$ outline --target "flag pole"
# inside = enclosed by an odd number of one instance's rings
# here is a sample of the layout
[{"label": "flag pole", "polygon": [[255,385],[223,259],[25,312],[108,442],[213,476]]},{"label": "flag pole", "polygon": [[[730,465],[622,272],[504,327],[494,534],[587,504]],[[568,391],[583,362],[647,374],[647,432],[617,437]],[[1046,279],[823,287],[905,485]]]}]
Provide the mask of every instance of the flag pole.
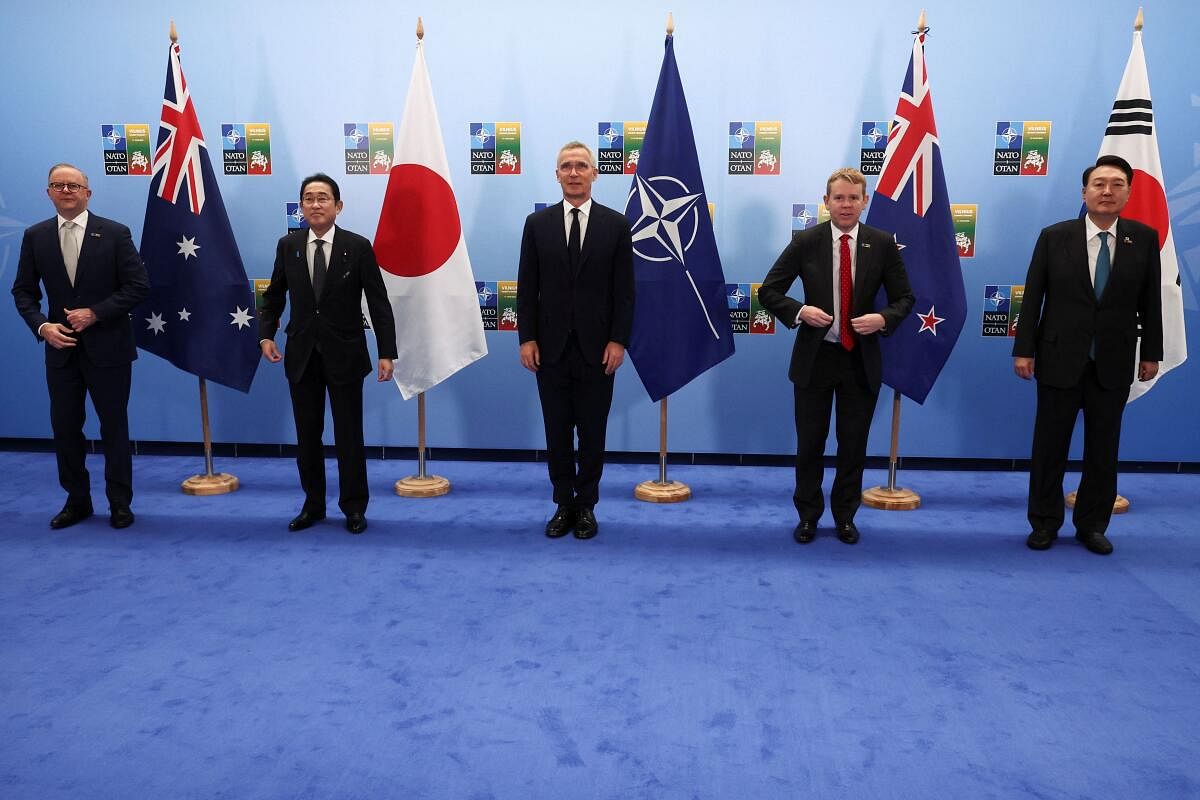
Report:
[{"label": "flag pole", "polygon": [[663,397],[660,402],[659,472],[658,480],[648,480],[640,483],[635,487],[634,498],[647,502],[664,503],[674,503],[688,500],[691,496],[690,487],[684,483],[667,479],[667,435],[668,415],[667,398]]},{"label": "flag pole", "polygon": [[[921,500],[920,495],[911,490],[895,486],[898,466],[898,442],[900,425],[901,397],[899,390],[894,390],[890,448],[887,486],[870,488],[862,492],[862,502],[869,507],[884,510],[900,511],[905,510],[913,510],[919,507]],[[923,8],[918,19],[916,35],[924,34],[928,29],[925,12]]]},{"label": "flag pole", "polygon": [[869,507],[884,510],[912,510],[919,507],[921,500],[920,495],[911,490],[895,486],[898,463],[898,442],[900,423],[901,393],[895,389],[893,403],[890,452],[888,474],[888,482],[886,487],[873,487],[862,492],[862,502]]},{"label": "flag pole", "polygon": [[418,473],[396,481],[394,488],[397,495],[413,498],[426,498],[447,494],[450,490],[450,482],[444,477],[426,474],[426,416],[425,393],[421,392],[417,395],[418,405]]},{"label": "flag pole", "polygon": [[[1125,497],[1118,493],[1114,501],[1113,510],[1112,514],[1122,514],[1128,512],[1130,508],[1130,501]],[[1134,23],[1133,28],[1135,34],[1142,32],[1144,25],[1144,18],[1143,7],[1139,7]],[[1066,494],[1064,500],[1066,508],[1074,509],[1077,496],[1077,491],[1071,491]]]}]

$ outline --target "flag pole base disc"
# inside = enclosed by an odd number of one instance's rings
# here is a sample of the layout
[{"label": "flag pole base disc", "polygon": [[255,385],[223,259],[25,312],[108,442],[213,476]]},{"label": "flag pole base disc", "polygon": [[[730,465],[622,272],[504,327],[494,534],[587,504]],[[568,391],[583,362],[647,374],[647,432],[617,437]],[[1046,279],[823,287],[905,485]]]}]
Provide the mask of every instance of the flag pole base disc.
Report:
[{"label": "flag pole base disc", "polygon": [[869,507],[877,509],[893,511],[904,511],[917,509],[921,503],[920,495],[908,489],[900,488],[891,489],[881,486],[865,490],[862,494],[862,502]]},{"label": "flag pole base disc", "polygon": [[686,501],[691,498],[691,491],[688,485],[673,480],[663,483],[653,480],[642,482],[635,487],[634,494],[635,498],[646,502],[663,503],[674,503]]},{"label": "flag pole base disc", "polygon": [[239,488],[239,479],[235,476],[224,473],[216,473],[211,475],[194,475],[188,478],[181,483],[182,492],[189,495],[201,496],[225,494],[235,491]]},{"label": "flag pole base disc", "polygon": [[429,476],[423,477],[412,475],[396,481],[394,488],[396,494],[403,497],[418,498],[436,497],[447,494],[450,490],[450,483],[446,478],[439,476]]},{"label": "flag pole base disc", "polygon": [[[1130,501],[1126,498],[1118,494],[1114,502],[1113,510],[1113,514],[1122,514],[1128,512],[1130,507]],[[1067,508],[1074,508],[1076,500],[1076,491],[1071,491],[1065,497],[1065,504]]]}]

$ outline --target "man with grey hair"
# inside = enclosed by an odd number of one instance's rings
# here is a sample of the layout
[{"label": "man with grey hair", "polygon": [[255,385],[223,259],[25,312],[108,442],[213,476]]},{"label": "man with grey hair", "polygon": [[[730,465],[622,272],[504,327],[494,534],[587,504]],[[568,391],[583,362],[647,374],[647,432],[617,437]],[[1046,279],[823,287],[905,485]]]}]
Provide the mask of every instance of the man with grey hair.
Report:
[{"label": "man with grey hair", "polygon": [[[127,412],[131,381],[131,363],[137,356],[129,313],[149,292],[148,276],[126,226],[87,211],[91,190],[86,176],[74,166],[60,162],[49,170],[47,193],[58,214],[25,230],[12,292],[17,309],[39,341],[44,341],[47,382],[60,485],[68,492],[65,507],[49,521],[51,528],[62,529],[93,515],[89,474],[85,466],[85,395],[90,395],[98,416],[105,457],[105,481],[112,528],[124,528],[132,524],[132,464]],[[49,307],[42,311],[43,286]]]},{"label": "man with grey hair", "polygon": [[614,374],[623,362],[633,320],[634,286],[630,224],[623,214],[593,201],[590,193],[598,172],[592,152],[583,142],[571,141],[559,150],[555,174],[564,200],[527,217],[521,242],[517,295],[521,365],[536,374],[546,433],[548,469],[557,510],[545,528],[546,537],[559,538],[574,530],[575,538],[590,539],[599,531],[594,512],[603,465],[607,420],[613,394]]}]

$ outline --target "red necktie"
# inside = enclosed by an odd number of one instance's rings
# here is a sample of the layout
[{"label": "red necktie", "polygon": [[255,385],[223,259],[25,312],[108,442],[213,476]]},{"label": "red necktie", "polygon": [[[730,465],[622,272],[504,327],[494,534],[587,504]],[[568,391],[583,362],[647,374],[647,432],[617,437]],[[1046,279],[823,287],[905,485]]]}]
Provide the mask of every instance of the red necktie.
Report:
[{"label": "red necktie", "polygon": [[840,287],[839,328],[841,344],[847,351],[852,350],[855,344],[850,320],[852,316],[852,292],[851,259],[849,244],[850,234],[842,234],[840,238]]}]

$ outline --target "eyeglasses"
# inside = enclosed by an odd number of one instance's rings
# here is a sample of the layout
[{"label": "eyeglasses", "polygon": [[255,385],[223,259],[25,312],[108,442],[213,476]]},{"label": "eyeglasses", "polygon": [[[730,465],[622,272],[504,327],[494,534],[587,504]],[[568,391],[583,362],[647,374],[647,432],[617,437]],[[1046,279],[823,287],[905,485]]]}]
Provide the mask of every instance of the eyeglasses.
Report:
[{"label": "eyeglasses", "polygon": [[301,199],[301,204],[308,206],[318,206],[333,203],[334,199],[330,195],[322,194],[317,195],[304,195]]},{"label": "eyeglasses", "polygon": [[51,190],[62,193],[75,193],[89,189],[86,185],[75,183],[55,182],[51,182],[47,185]]}]

